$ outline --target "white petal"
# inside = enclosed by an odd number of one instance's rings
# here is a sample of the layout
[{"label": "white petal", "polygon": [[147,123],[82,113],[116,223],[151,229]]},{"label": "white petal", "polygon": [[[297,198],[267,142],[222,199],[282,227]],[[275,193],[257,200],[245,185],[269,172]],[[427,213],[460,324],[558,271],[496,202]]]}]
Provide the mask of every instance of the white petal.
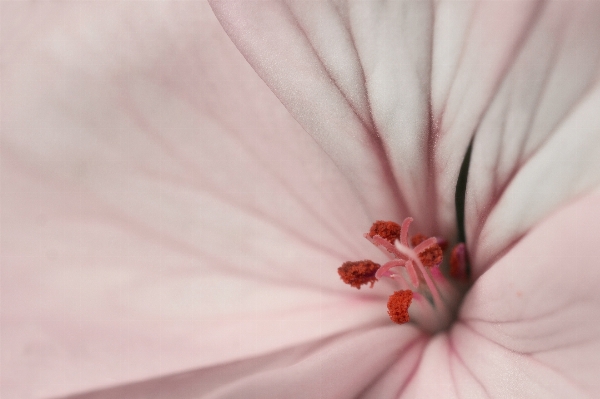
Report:
[{"label": "white petal", "polygon": [[529,229],[559,206],[597,187],[600,182],[600,89],[599,81],[600,49],[598,45],[600,6],[594,2],[556,2],[547,4],[536,21],[502,84],[476,133],[467,188],[466,229],[476,276],[480,274],[499,256]]},{"label": "white petal", "polygon": [[438,2],[339,2],[334,4],[323,2],[243,2],[213,1],[212,6],[227,32],[255,69],[305,128],[322,146],[348,177],[375,218],[394,217],[399,220],[409,214],[415,218],[418,230],[454,239],[456,234],[454,195],[460,167],[471,139],[496,90],[536,15],[538,4],[533,2]]},{"label": "white petal", "polygon": [[[347,28],[340,14],[329,4],[320,2],[306,5],[296,4],[289,6],[283,2],[213,2],[212,6],[225,29],[250,63],[301,124],[319,143],[345,174],[359,195],[372,219],[399,219],[404,213],[391,170],[384,153],[385,149],[373,126],[367,113],[369,107],[364,82],[364,74],[353,41],[352,33]],[[316,12],[323,18],[313,18]]]}]

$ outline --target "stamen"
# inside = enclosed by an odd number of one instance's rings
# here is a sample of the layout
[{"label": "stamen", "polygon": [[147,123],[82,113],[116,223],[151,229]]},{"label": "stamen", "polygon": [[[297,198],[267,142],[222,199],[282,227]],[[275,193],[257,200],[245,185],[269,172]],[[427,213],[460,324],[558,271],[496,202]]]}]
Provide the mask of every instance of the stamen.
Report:
[{"label": "stamen", "polygon": [[427,270],[430,272],[432,278],[437,287],[444,302],[450,305],[460,302],[461,292],[458,287],[455,287],[442,273],[439,268],[431,268]]},{"label": "stamen", "polygon": [[442,262],[443,258],[443,252],[441,248],[438,244],[433,244],[435,245],[429,247],[422,251],[418,253],[420,259],[424,266],[429,267],[433,266],[438,265]]},{"label": "stamen", "polygon": [[393,244],[395,240],[400,237],[401,227],[396,223],[389,221],[382,221],[378,220],[372,225],[368,234],[371,238],[378,235],[385,239]]},{"label": "stamen", "polygon": [[416,234],[409,240],[408,230],[413,219],[408,217],[400,224],[381,220],[374,223],[365,237],[391,260],[381,265],[369,260],[354,262],[345,262],[337,271],[344,282],[358,289],[366,283],[373,287],[375,282],[384,277],[393,279],[399,290],[388,298],[388,314],[395,323],[402,324],[408,322],[410,318],[408,310],[412,303],[411,313],[414,323],[431,332],[439,331],[447,327],[455,315],[461,296],[467,286],[459,280],[466,281],[468,272],[465,244],[459,244],[453,249],[450,261],[450,275],[457,279],[449,280],[447,276],[448,268],[442,266],[444,250],[449,243],[442,237],[428,237],[422,234]]},{"label": "stamen", "polygon": [[372,238],[367,234],[365,234],[365,238],[366,238],[383,252],[387,255],[394,259],[398,258],[405,259],[404,255],[397,251],[396,247],[380,236],[376,235]]},{"label": "stamen", "polygon": [[420,325],[424,330],[433,332],[438,330],[439,318],[435,308],[432,307],[429,300],[417,292],[413,292],[413,299],[410,310],[413,315],[413,321]]},{"label": "stamen", "polygon": [[423,251],[432,246],[437,245],[437,240],[434,236],[422,242],[414,248],[414,253],[419,253]]},{"label": "stamen", "polygon": [[419,284],[419,280],[418,276],[414,267],[414,264],[412,260],[410,260],[406,262],[405,266],[409,276],[410,276],[411,281],[412,285],[416,288]]},{"label": "stamen", "polygon": [[[411,244],[414,248],[428,238],[427,237],[420,233],[416,233],[411,239]],[[435,237],[440,248],[441,248],[442,252],[446,250],[448,246],[448,244],[447,240],[441,237]]]},{"label": "stamen", "polygon": [[371,289],[377,280],[375,276],[380,266],[380,265],[370,260],[361,260],[363,261],[352,262],[348,261],[338,268],[338,273],[343,281],[353,287],[360,289],[361,285],[370,283]]},{"label": "stamen", "polygon": [[410,290],[401,290],[395,292],[389,297],[387,305],[388,309],[388,313],[392,321],[398,324],[403,324],[411,320],[408,311],[413,298],[413,292]]},{"label": "stamen", "polygon": [[[399,251],[404,252],[411,258],[411,263],[414,262],[422,273],[423,277],[428,288],[433,298],[435,306],[441,309],[443,308],[443,303],[439,294],[437,288],[427,273],[419,258],[413,255],[416,252],[409,248],[404,246],[400,243],[396,241],[396,247]],[[424,242],[418,245],[420,246],[424,246],[428,245],[427,242],[429,239]]]},{"label": "stamen", "polygon": [[408,217],[404,219],[404,220],[401,227],[401,238],[400,240],[403,245],[408,246],[408,242],[407,240],[409,227],[413,220],[413,218],[409,217]]},{"label": "stamen", "polygon": [[418,233],[412,237],[411,240],[411,244],[414,248],[415,247],[428,238],[424,235],[420,233]]},{"label": "stamen", "polygon": [[397,272],[399,273],[395,273],[391,274],[390,278],[397,282],[402,290],[407,290],[411,288],[408,283],[406,279],[402,273],[402,271]]},{"label": "stamen", "polygon": [[378,269],[375,275],[376,278],[378,279],[382,277],[391,277],[392,273],[388,270],[395,267],[404,266],[406,262],[405,260],[391,260],[393,261],[386,262],[383,266]]}]

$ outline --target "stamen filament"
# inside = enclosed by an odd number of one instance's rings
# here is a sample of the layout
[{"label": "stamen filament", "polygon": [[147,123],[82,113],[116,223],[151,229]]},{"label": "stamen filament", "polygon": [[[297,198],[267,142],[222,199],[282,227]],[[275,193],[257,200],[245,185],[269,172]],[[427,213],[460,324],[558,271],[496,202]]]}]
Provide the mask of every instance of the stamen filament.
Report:
[{"label": "stamen filament", "polygon": [[395,259],[397,260],[392,260],[386,263],[378,269],[375,275],[376,278],[378,279],[382,277],[390,275],[389,270],[392,268],[401,266],[405,266],[406,261],[401,259]]},{"label": "stamen filament", "polygon": [[441,271],[437,268],[432,268],[428,270],[434,282],[439,289],[440,294],[442,298],[450,308],[454,308],[460,299],[462,293],[444,277]]},{"label": "stamen filament", "polygon": [[413,250],[417,254],[421,252],[429,247],[437,244],[437,238],[433,237],[432,237],[417,245]]},{"label": "stamen filament", "polygon": [[406,290],[410,289],[409,285],[406,281],[404,277],[401,273],[395,273],[391,275],[391,278],[398,282],[402,290]]},{"label": "stamen filament", "polygon": [[411,280],[412,285],[416,288],[418,287],[419,283],[418,275],[417,274],[412,260],[410,260],[406,262],[405,267]]},{"label": "stamen filament", "polygon": [[[398,258],[406,260],[409,259],[404,254],[398,251],[395,246],[385,239],[378,235],[371,237],[367,234],[365,234],[365,238],[366,238],[372,243],[384,252],[389,257],[393,259]],[[385,251],[382,250],[384,247]]]},{"label": "stamen filament", "polygon": [[400,242],[407,247],[408,247],[408,233],[409,227],[413,220],[414,219],[410,217],[406,217],[402,223],[401,227],[401,231]]},{"label": "stamen filament", "polygon": [[400,242],[396,241],[395,245],[397,250],[410,258],[412,262],[416,263],[421,272],[426,283],[433,297],[435,306],[444,306],[436,286],[425,271],[425,269],[420,260],[417,254],[414,250],[408,247],[401,244]]},{"label": "stamen filament", "polygon": [[417,292],[413,292],[413,303],[409,311],[410,317],[420,326],[427,331],[436,331],[440,329],[439,320],[439,315],[435,308],[431,306],[431,304],[429,300],[421,294]]}]

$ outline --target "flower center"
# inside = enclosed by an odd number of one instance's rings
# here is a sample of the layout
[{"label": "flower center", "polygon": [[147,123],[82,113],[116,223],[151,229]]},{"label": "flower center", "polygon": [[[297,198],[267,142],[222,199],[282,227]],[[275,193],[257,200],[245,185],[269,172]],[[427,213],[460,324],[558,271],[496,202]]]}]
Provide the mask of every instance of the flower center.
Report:
[{"label": "flower center", "polygon": [[345,283],[358,289],[365,284],[370,284],[371,289],[375,282],[382,278],[391,278],[400,289],[390,295],[387,306],[390,318],[394,323],[402,324],[411,321],[428,331],[435,332],[445,329],[453,320],[460,301],[467,287],[468,276],[466,247],[464,243],[459,243],[451,250],[449,266],[443,266],[444,251],[447,247],[447,241],[440,237],[427,237],[422,234],[417,234],[412,237],[409,246],[408,231],[413,219],[408,216],[401,225],[390,221],[378,221],[373,224],[369,232],[363,236],[390,258],[386,263],[380,265],[370,260],[365,260],[354,262],[345,262],[338,270],[338,274]]}]

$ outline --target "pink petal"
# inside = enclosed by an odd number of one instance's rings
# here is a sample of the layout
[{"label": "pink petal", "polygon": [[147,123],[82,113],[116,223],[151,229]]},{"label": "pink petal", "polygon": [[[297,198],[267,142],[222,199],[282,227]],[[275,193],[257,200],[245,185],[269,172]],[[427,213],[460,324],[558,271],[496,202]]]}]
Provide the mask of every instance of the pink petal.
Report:
[{"label": "pink petal", "polygon": [[424,338],[415,328],[408,326],[389,326],[383,327],[372,326],[366,329],[340,335],[255,358],[217,366],[106,389],[70,397],[76,399],[128,398],[132,399],[179,398],[266,398],[328,398],[375,397],[379,399],[394,398],[399,385],[409,378],[412,370],[419,360],[419,354],[424,344]]},{"label": "pink petal", "polygon": [[467,238],[476,277],[482,273],[529,229],[559,207],[579,196],[596,188],[600,183],[600,89],[599,81],[600,61],[600,26],[597,22],[600,17],[600,5],[595,2],[551,2],[545,4],[509,69],[480,125],[475,136],[467,190],[466,215]]},{"label": "pink petal", "polygon": [[562,374],[542,364],[526,355],[516,353],[482,337],[460,323],[452,331],[450,335],[442,334],[433,338],[424,351],[413,377],[405,387],[400,398],[425,397],[463,398],[574,398],[595,397],[571,382]]},{"label": "pink petal", "polygon": [[12,3],[2,6],[2,35],[7,38],[2,67],[2,228],[1,397],[6,398],[50,397],[161,376],[256,356],[387,319],[384,293],[376,291],[354,293],[340,283],[334,268],[346,260],[378,253],[360,236],[370,221],[341,172],[303,131],[233,47],[206,4],[87,3]]},{"label": "pink petal", "polygon": [[466,298],[460,316],[461,322],[452,331],[451,338],[456,351],[475,378],[480,381],[492,397],[528,396],[534,397],[597,397],[600,393],[600,385],[597,375],[600,365],[600,296],[598,289],[600,278],[597,257],[598,237],[600,233],[600,196],[591,195],[570,204],[536,226],[503,257],[478,279]]}]

